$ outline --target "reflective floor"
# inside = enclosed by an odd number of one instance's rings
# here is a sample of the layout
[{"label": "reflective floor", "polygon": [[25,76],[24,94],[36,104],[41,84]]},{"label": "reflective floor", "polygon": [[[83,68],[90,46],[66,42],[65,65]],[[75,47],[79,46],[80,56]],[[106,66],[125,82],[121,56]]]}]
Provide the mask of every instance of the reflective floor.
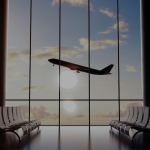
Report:
[{"label": "reflective floor", "polygon": [[[143,137],[143,133],[141,133],[137,134],[133,142],[126,136],[125,136],[114,129],[111,130],[109,126],[91,126],[89,131],[89,126],[61,126],[59,132],[59,127],[57,126],[42,126],[39,131],[35,131],[28,136],[24,137],[20,145],[16,144],[14,146],[15,140],[11,143],[10,139],[7,141],[9,144],[3,142],[3,149],[6,150],[6,149],[13,150],[149,150],[150,148],[149,135],[144,135]],[[0,144],[1,148],[2,150],[2,144]],[[17,137],[15,141],[18,141]]]}]

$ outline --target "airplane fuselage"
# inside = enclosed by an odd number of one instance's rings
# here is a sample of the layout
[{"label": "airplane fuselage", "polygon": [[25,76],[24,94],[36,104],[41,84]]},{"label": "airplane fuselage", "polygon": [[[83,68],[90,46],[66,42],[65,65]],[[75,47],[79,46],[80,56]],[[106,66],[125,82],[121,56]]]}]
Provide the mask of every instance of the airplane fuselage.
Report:
[{"label": "airplane fuselage", "polygon": [[[76,64],[61,60],[59,62],[59,59],[51,58],[53,59],[49,59],[48,61],[55,65],[56,63],[56,65],[60,65],[66,67],[71,69],[69,70],[76,70],[78,74],[80,71],[84,72],[97,75],[107,75],[112,73],[108,73],[110,72],[106,70],[108,69],[101,71],[103,70],[98,70],[91,68],[86,67],[81,65]],[[112,66],[113,68],[113,65]]]}]

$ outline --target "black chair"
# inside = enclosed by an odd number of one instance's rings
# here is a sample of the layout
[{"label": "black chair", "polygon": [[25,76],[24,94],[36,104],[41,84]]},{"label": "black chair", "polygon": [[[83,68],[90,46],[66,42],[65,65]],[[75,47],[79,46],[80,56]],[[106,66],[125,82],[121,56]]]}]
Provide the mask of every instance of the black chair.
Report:
[{"label": "black chair", "polygon": [[25,125],[28,130],[28,132],[31,132],[32,130],[32,126],[28,124],[26,124],[16,123],[13,117],[13,110],[12,112],[13,108],[12,110],[13,107],[7,107],[8,115],[8,116],[10,123],[14,126],[18,126],[16,125],[20,126],[23,125],[24,127]]},{"label": "black chair", "polygon": [[122,124],[120,127],[120,131],[124,133],[124,130],[127,125],[134,125],[136,123],[138,116],[139,111],[138,113],[138,107],[133,107],[134,111],[134,114],[132,119],[130,123],[127,122]]},{"label": "black chair", "polygon": [[[17,107],[12,107],[13,113],[13,117],[14,119],[17,124],[25,124],[25,122],[21,122],[18,117],[17,112]],[[36,127],[36,125],[32,123],[28,123],[30,122],[27,123],[32,127],[32,129],[33,131]]]},{"label": "black chair", "polygon": [[[125,120],[124,118],[124,122],[128,120],[130,112],[130,108],[131,107],[127,106],[127,110]],[[112,126],[120,121],[116,120],[111,120],[109,123],[110,126]]]},{"label": "black chair", "polygon": [[[23,111],[23,107],[21,106],[19,107],[18,107],[17,111],[18,109],[18,114],[20,111],[20,116],[23,121],[26,122],[28,121],[24,118]],[[35,122],[39,128],[40,124],[41,126],[41,121],[39,120],[31,120],[31,122]]]},{"label": "black chair", "polygon": [[132,141],[133,139],[137,133],[142,131],[147,130],[148,132],[150,125],[150,120],[149,122],[150,112],[150,108],[148,107],[144,107],[144,116],[142,122],[141,121],[140,125],[136,125],[130,126],[129,131],[125,131],[125,134],[129,136],[131,139]]},{"label": "black chair", "polygon": [[[133,124],[128,124],[124,129],[124,133],[128,135],[129,135],[129,131],[132,126],[139,126],[142,121],[143,117],[143,107],[139,107],[138,110],[139,114],[138,112],[138,117],[136,122]],[[146,111],[145,112],[146,114]],[[122,130],[122,132],[123,132],[123,131]]]},{"label": "black chair", "polygon": [[130,123],[132,120],[134,112],[133,106],[130,106],[130,110],[129,119],[128,117],[127,121],[120,121],[117,123],[113,125],[113,127],[119,130],[120,130],[120,126],[124,123]]},{"label": "black chair", "polygon": [[16,108],[18,118],[21,123],[29,123],[33,125],[34,127],[34,129],[38,127],[37,123],[33,121],[24,121],[21,116],[21,114],[20,107],[18,105]]},{"label": "black chair", "polygon": [[[12,126],[9,122],[7,112],[5,108],[4,107],[1,107],[0,108],[0,133],[7,132],[11,132],[15,134],[15,136],[16,134],[19,140],[19,142],[21,142],[21,138],[25,135],[27,134],[27,130],[26,127],[20,126]],[[3,108],[5,109],[4,110],[3,112]]]}]

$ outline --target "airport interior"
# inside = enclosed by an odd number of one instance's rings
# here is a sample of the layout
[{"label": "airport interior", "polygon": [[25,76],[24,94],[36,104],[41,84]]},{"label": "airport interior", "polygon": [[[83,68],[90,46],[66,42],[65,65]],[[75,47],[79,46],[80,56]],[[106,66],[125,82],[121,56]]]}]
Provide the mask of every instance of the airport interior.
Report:
[{"label": "airport interior", "polygon": [[0,45],[1,49],[0,54],[0,68],[1,70],[0,79],[0,150],[107,150],[150,150],[150,145],[149,141],[150,135],[150,98],[149,87],[150,83],[149,42],[149,6],[147,0],[43,0],[0,0]]}]

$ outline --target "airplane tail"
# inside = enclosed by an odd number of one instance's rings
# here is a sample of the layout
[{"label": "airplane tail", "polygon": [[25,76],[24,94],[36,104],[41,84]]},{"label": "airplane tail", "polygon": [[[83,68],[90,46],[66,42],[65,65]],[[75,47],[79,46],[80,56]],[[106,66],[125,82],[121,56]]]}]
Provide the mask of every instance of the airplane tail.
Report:
[{"label": "airplane tail", "polygon": [[114,65],[112,64],[110,65],[105,68],[100,71],[105,74],[109,74]]}]

